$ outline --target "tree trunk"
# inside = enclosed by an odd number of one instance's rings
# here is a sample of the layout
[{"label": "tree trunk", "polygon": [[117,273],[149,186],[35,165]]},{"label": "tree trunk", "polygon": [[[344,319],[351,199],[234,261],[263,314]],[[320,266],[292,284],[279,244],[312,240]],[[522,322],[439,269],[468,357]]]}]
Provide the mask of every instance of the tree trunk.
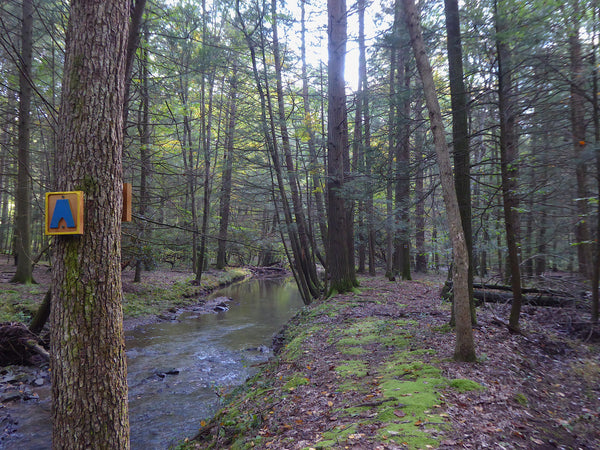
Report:
[{"label": "tree trunk", "polygon": [[129,109],[129,93],[132,79],[133,67],[135,60],[136,52],[138,48],[140,39],[140,32],[143,22],[145,6],[147,0],[133,0],[132,2],[133,6],[130,12],[130,22],[128,34],[127,51],[125,73],[125,99],[123,111],[123,125],[126,131]]},{"label": "tree trunk", "polygon": [[15,201],[16,205],[15,219],[15,246],[17,261],[16,272],[11,281],[17,283],[29,284],[34,282],[32,273],[31,248],[31,209],[30,154],[30,115],[32,92],[32,69],[33,0],[23,0],[22,7],[21,49],[19,73],[19,111],[18,116],[19,120],[18,135],[18,170]]},{"label": "tree trunk", "polygon": [[43,300],[32,319],[28,327],[29,331],[35,334],[40,334],[48,320],[50,315],[51,309],[51,290],[48,290],[45,295]]},{"label": "tree trunk", "polygon": [[[134,282],[141,282],[141,277],[142,265],[148,256],[144,250],[145,245],[141,243],[149,239],[147,216],[148,209],[150,204],[149,185],[149,179],[151,175],[151,166],[149,108],[148,71],[148,52],[146,47],[141,49],[140,64],[141,91],[140,94],[141,110],[139,123],[140,147],[140,170],[139,213],[140,217],[138,225],[138,231],[137,258],[135,267]],[[146,24],[144,32],[146,43],[148,40],[148,32]]]},{"label": "tree trunk", "polygon": [[435,88],[432,70],[426,52],[419,19],[415,7],[414,0],[403,0],[405,11],[405,18],[410,35],[417,66],[422,80],[427,107],[429,111],[430,125],[434,140],[442,187],[444,201],[447,213],[454,256],[454,305],[456,321],[456,341],[454,359],[461,361],[476,361],[469,303],[468,274],[469,266],[468,252],[461,221],[460,211],[456,194],[449,153],[444,132],[444,125],[442,121],[441,112]]},{"label": "tree trunk", "polygon": [[503,12],[498,10],[497,0],[495,1],[496,35],[496,41],[498,56],[498,97],[499,101],[501,170],[505,226],[511,284],[513,289],[513,298],[509,320],[509,324],[515,331],[519,331],[519,319],[522,300],[519,250],[520,232],[518,212],[519,203],[517,191],[518,163],[517,165],[518,151],[517,138],[515,128],[516,116],[514,102],[514,90],[511,72],[512,72],[510,56],[511,51],[503,37],[507,32],[506,19]]},{"label": "tree trunk", "polygon": [[399,29],[400,18],[399,15],[399,5],[396,1],[395,8],[395,15],[393,29],[394,38],[390,47],[390,62],[389,85],[389,108],[388,121],[389,125],[388,136],[388,159],[387,164],[389,171],[386,183],[386,277],[391,281],[395,281],[394,264],[394,236],[396,231],[393,204],[393,181],[392,170],[394,158],[395,135],[393,131],[393,126],[396,122],[396,111],[394,98],[396,98],[396,78],[398,51]]},{"label": "tree trunk", "polygon": [[328,229],[330,229],[327,256],[328,270],[330,277],[330,291],[345,292],[354,288],[357,284],[354,262],[354,253],[352,239],[352,214],[350,201],[346,199],[344,191],[349,163],[348,156],[348,130],[344,73],[347,33],[347,13],[345,0],[328,0],[328,51],[329,55],[328,66],[328,133],[327,142],[328,148],[327,165]]},{"label": "tree trunk", "polygon": [[224,167],[222,175],[220,198],[220,210],[219,235],[216,268],[223,269],[227,264],[227,238],[229,222],[232,179],[234,141],[237,113],[237,97],[238,93],[237,72],[237,61],[234,61],[230,83],[230,88],[227,114],[228,118],[224,153],[223,157],[224,161]]},{"label": "tree trunk", "polygon": [[[415,270],[419,273],[426,273],[428,261],[425,245],[426,222],[424,180],[424,160],[423,156],[424,142],[424,138],[419,130],[417,140],[415,144],[415,162],[416,166],[415,179],[415,251],[416,255],[415,262]],[[422,121],[422,104],[417,105],[417,120]]]},{"label": "tree trunk", "polygon": [[[365,181],[364,168],[364,149],[362,119],[362,105],[360,87],[355,98],[356,105],[354,127],[354,136],[352,145],[353,149],[353,171],[357,173],[361,180],[361,192]],[[364,273],[366,265],[366,241],[367,243],[365,220],[366,222],[365,200],[359,194],[357,204],[357,215],[358,217],[356,226],[358,234],[357,239],[358,245],[357,249],[358,263],[357,273]],[[359,86],[361,85],[360,76],[359,74]]]},{"label": "tree trunk", "polygon": [[366,6],[364,0],[358,0],[359,26],[359,103],[361,104],[362,130],[362,150],[364,158],[364,174],[366,185],[366,197],[364,206],[366,217],[366,245],[368,257],[369,275],[375,275],[376,270],[375,265],[375,251],[376,241],[374,221],[373,186],[372,171],[373,159],[371,145],[371,136],[370,97],[367,72],[367,64],[365,38],[365,29],[364,18]]},{"label": "tree trunk", "polygon": [[458,0],[445,0],[445,9],[449,74],[451,97],[454,168],[455,183],[461,216],[469,257],[469,272],[468,276],[470,305],[473,324],[476,324],[476,313],[473,298],[473,248],[470,174],[470,159],[469,136],[467,108],[467,96],[464,81],[460,21]]},{"label": "tree trunk", "polygon": [[276,0],[272,0],[271,5],[273,16],[273,52],[276,75],[276,87],[278,107],[277,111],[282,147],[284,153],[286,170],[294,214],[296,230],[300,247],[294,255],[295,261],[298,267],[299,275],[306,279],[306,283],[313,298],[317,298],[320,294],[320,288],[313,255],[312,240],[309,235],[300,192],[300,186],[291,151],[290,137],[287,126],[282,77],[282,64],[279,46],[277,20]]},{"label": "tree trunk", "polygon": [[590,195],[587,186],[587,164],[582,157],[586,144],[586,126],[585,115],[584,78],[582,47],[579,34],[580,24],[579,0],[572,0],[573,9],[570,14],[571,25],[569,31],[569,47],[571,78],[570,106],[571,110],[572,142],[573,144],[577,186],[576,199],[577,220],[575,227],[575,234],[579,272],[591,280],[593,263],[588,213],[588,199]]},{"label": "tree trunk", "polygon": [[[196,269],[196,277],[194,282],[200,286],[203,272],[207,264],[206,249],[207,243],[208,225],[210,213],[210,198],[212,193],[211,152],[212,130],[213,106],[215,79],[215,73],[213,68],[208,76],[208,99],[206,98],[207,92],[206,82],[207,76],[206,69],[212,65],[206,60],[207,50],[203,50],[201,60],[201,68],[202,70],[200,98],[201,122],[200,145],[199,153],[201,152],[203,156],[203,173],[204,177],[203,184],[203,208],[200,232],[200,245],[198,253],[198,261]],[[202,40],[203,46],[207,46],[208,38],[207,25],[207,21],[203,19],[202,32]],[[202,10],[204,18],[208,16],[206,8],[206,1],[202,0]]]},{"label": "tree trunk", "polygon": [[302,76],[302,94],[304,110],[307,122],[309,158],[309,166],[311,177],[314,196],[316,205],[317,217],[321,238],[321,243],[325,249],[328,241],[327,232],[327,224],[326,220],[323,196],[322,194],[323,190],[322,179],[321,180],[316,148],[314,122],[312,116],[312,110],[309,97],[309,88],[306,58],[306,41],[305,37],[306,33],[305,20],[305,6],[306,0],[301,0],[301,27],[301,34]]},{"label": "tree trunk", "polygon": [[[598,69],[596,64],[598,47],[596,45],[596,37],[598,33],[596,29],[598,14],[598,6],[596,1],[593,5],[594,11],[594,32],[591,63],[593,70],[593,95],[592,105],[593,109],[594,137],[596,148],[595,154],[596,158],[596,171],[597,193],[600,198],[600,107],[598,97]],[[594,261],[591,282],[592,291],[591,312],[591,320],[593,324],[597,323],[599,318],[600,300],[599,283],[600,285],[600,202],[598,202],[597,209],[596,228],[595,232],[596,236],[596,243],[594,247]]]},{"label": "tree trunk", "polygon": [[59,118],[59,139],[56,160],[56,188],[62,191],[82,190],[85,198],[85,219],[83,236],[56,236],[52,276],[51,349],[51,365],[53,408],[53,448],[68,449],[107,448],[129,449],[129,435],[125,348],[122,322],[121,245],[123,112],[125,65],[129,12],[128,3],[119,1],[90,2],[74,0],[71,5],[66,43],[62,101]]},{"label": "tree trunk", "polygon": [[[407,59],[404,49],[400,47],[397,54],[396,85],[396,96],[394,100],[394,106],[396,110],[396,122],[390,125],[394,127],[395,141],[395,176],[396,180],[395,193],[395,210],[396,220],[394,262],[394,274],[399,274],[403,280],[411,280],[410,253],[410,80]],[[396,14],[401,14],[399,6],[396,10]]]}]

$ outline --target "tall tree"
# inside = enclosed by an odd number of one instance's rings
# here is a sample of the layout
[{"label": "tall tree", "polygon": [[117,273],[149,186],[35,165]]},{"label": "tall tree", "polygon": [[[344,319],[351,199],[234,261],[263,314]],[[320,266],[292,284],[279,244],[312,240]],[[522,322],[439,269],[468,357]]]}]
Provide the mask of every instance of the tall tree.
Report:
[{"label": "tall tree", "polygon": [[511,285],[513,297],[509,321],[510,328],[515,331],[519,331],[519,320],[522,301],[521,276],[519,251],[520,239],[520,232],[518,211],[519,203],[517,190],[518,168],[517,160],[518,156],[518,147],[516,129],[516,122],[515,99],[511,63],[511,50],[509,44],[509,33],[506,20],[506,11],[499,7],[497,0],[495,0],[496,42],[498,57],[498,104],[500,120],[500,149],[503,207]]},{"label": "tall tree", "polygon": [[232,71],[229,83],[230,87],[228,98],[229,98],[226,112],[227,120],[223,158],[223,167],[221,186],[219,211],[220,211],[218,248],[217,255],[216,268],[221,269],[227,265],[227,238],[230,214],[230,210],[232,183],[232,177],[234,154],[234,137],[236,128],[237,110],[238,84],[238,73],[237,60],[234,60]]},{"label": "tall tree", "polygon": [[570,88],[570,98],[572,141],[574,151],[576,170],[576,209],[578,217],[576,218],[575,231],[579,272],[590,279],[592,275],[593,260],[592,256],[591,235],[588,217],[588,200],[589,196],[587,163],[583,155],[587,146],[586,133],[584,80],[584,65],[582,45],[580,35],[581,17],[582,13],[580,7],[579,0],[573,0],[567,3],[567,24],[571,75]]},{"label": "tall tree", "polygon": [[65,64],[59,120],[59,139],[56,158],[56,188],[62,191],[82,190],[85,197],[85,219],[83,236],[56,236],[52,275],[51,364],[53,408],[53,447],[69,449],[104,448],[129,449],[129,435],[125,349],[122,322],[122,292],[120,258],[120,235],[122,204],[122,164],[124,84],[129,11],[129,4],[118,0],[98,1],[74,0],[71,5],[65,53]]},{"label": "tall tree", "polygon": [[[272,167],[271,175],[277,185],[272,194],[276,210],[276,217],[279,218],[279,206],[281,206],[286,231],[291,249],[291,255],[287,250],[287,243],[281,230],[282,241],[286,247],[286,253],[303,300],[307,304],[320,295],[320,283],[317,276],[314,258],[310,254],[311,247],[308,243],[308,238],[298,192],[297,178],[293,175],[294,171],[293,162],[290,157],[289,140],[282,113],[282,90],[281,79],[276,80],[277,114],[274,111],[271,99],[269,78],[266,72],[268,67],[262,17],[258,19],[256,27],[252,30],[247,27],[238,0],[236,4],[236,13],[250,51],[253,73],[260,100],[261,110],[261,129]],[[278,55],[278,45],[276,18],[273,13],[275,21],[273,25],[273,45],[276,74],[276,79],[281,76],[281,61]],[[277,135],[281,133],[290,190],[292,194],[292,207],[289,203]],[[256,53],[257,47],[261,52],[263,76],[259,73],[258,62]],[[255,43],[253,35],[258,29],[259,46]],[[271,3],[272,12],[276,13],[276,3]],[[279,131],[276,126],[276,122],[280,126]],[[263,9],[266,4],[263,0]]]},{"label": "tall tree", "polygon": [[470,160],[469,137],[467,110],[467,95],[464,80],[460,23],[458,0],[444,0],[445,10],[449,75],[451,98],[454,169],[455,183],[463,227],[469,255],[469,295],[473,322],[476,323],[475,309],[473,298],[473,275],[474,271],[473,256],[472,220],[471,205]]},{"label": "tall tree", "polygon": [[[138,232],[138,253],[135,266],[134,282],[141,282],[141,277],[142,265],[147,259],[145,247],[141,242],[148,240],[150,237],[150,230],[148,226],[147,216],[150,206],[150,188],[151,168],[152,164],[151,159],[151,144],[149,112],[149,105],[150,101],[149,90],[149,79],[148,66],[149,62],[148,53],[148,41],[149,33],[147,24],[144,24],[144,44],[141,49],[141,53],[139,58],[140,68],[140,105],[138,129],[140,140],[140,173],[139,196],[139,205],[138,209],[140,217]],[[124,110],[127,106],[127,98],[124,107]]]},{"label": "tall tree", "polygon": [[[598,1],[593,2],[593,20],[594,24],[593,33],[593,43],[591,59],[591,65],[593,69],[592,81],[593,93],[592,103],[593,109],[594,136],[596,162],[597,189],[600,197],[600,116],[599,91],[597,59],[598,46],[597,41],[598,31],[597,27],[598,9]],[[600,315],[600,294],[599,290],[600,278],[600,202],[598,202],[597,209],[597,220],[595,233],[596,241],[594,248],[594,262],[591,280],[592,293],[591,314],[591,319],[592,323],[597,323]]]},{"label": "tall tree", "polygon": [[361,249],[359,257],[359,267],[364,271],[365,254],[367,250],[370,275],[375,275],[375,247],[376,241],[374,222],[374,193],[372,172],[373,160],[371,142],[370,94],[367,73],[367,55],[365,37],[365,20],[366,0],[358,0],[357,4],[359,27],[358,41],[359,49],[358,84],[355,133],[355,146],[357,150],[354,156],[358,161],[358,169],[364,180],[364,199],[360,200],[359,212],[361,222],[366,222],[360,228],[361,237],[360,241]]},{"label": "tall tree", "polygon": [[[395,235],[395,246],[393,260],[393,272],[400,275],[403,280],[411,280],[410,245],[410,143],[410,75],[406,52],[401,47],[397,53],[396,86],[396,97],[392,106],[396,109],[396,122],[389,125],[394,136],[395,184],[395,220],[396,224]],[[397,14],[402,12],[397,6]]]},{"label": "tall tree", "polygon": [[450,237],[452,242],[454,259],[454,305],[456,320],[456,341],[454,359],[461,361],[475,361],[476,357],[469,304],[468,283],[468,251],[462,227],[461,219],[448,148],[446,141],[440,107],[436,92],[432,70],[428,59],[422,34],[420,22],[415,5],[414,0],[402,0],[405,10],[405,17],[418,70],[422,81],[436,152],[445,206],[450,228]]},{"label": "tall tree", "polygon": [[301,0],[301,50],[302,72],[302,96],[308,137],[309,165],[317,215],[317,220],[321,237],[321,241],[326,247],[327,237],[327,227],[323,196],[322,180],[320,174],[316,148],[315,127],[315,122],[313,118],[309,95],[309,86],[308,71],[306,57],[306,0]]},{"label": "tall tree", "polygon": [[281,137],[281,146],[283,150],[295,221],[296,231],[298,238],[299,248],[294,257],[299,272],[297,276],[306,279],[306,283],[312,296],[316,298],[320,293],[319,281],[317,276],[314,258],[311,257],[311,243],[315,241],[310,238],[303,208],[297,171],[291,151],[290,138],[286,119],[285,102],[282,77],[282,61],[280,53],[280,45],[278,36],[277,5],[277,0],[271,0],[272,17],[273,53],[275,68],[277,103],[277,121]]},{"label": "tall tree", "polygon": [[16,190],[15,239],[15,248],[17,260],[17,269],[12,281],[26,284],[33,283],[31,249],[31,184],[30,161],[30,115],[32,92],[32,47],[33,25],[33,0],[23,0],[22,7],[21,47],[19,65],[19,101],[18,154],[18,170]]},{"label": "tall tree", "polygon": [[344,73],[347,33],[347,13],[345,0],[328,0],[328,99],[327,172],[328,224],[329,234],[327,260],[331,291],[345,292],[354,288],[357,284],[354,262],[354,256],[352,212],[350,203],[345,197],[345,189],[349,168],[348,130]]}]

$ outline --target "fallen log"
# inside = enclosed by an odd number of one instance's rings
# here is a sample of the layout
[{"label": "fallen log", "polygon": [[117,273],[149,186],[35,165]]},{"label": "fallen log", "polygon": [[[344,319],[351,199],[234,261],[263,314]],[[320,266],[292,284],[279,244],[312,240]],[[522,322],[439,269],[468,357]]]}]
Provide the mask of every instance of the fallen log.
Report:
[{"label": "fallen log", "polygon": [[[522,288],[521,290],[523,294],[538,294],[551,296],[558,297],[571,297],[573,293],[564,292],[550,289],[530,288]],[[474,283],[473,285],[474,289],[487,290],[495,290],[511,292],[512,288],[511,286],[491,284],[481,283]]]},{"label": "fallen log", "polygon": [[[572,306],[576,300],[571,297],[562,297],[547,295],[524,295],[522,300],[523,304],[527,304],[535,306],[556,307]],[[486,302],[489,303],[507,303],[512,301],[513,297],[512,293],[498,292],[494,292],[487,290],[482,290],[478,289],[474,291],[474,299],[479,300],[479,304]]]}]

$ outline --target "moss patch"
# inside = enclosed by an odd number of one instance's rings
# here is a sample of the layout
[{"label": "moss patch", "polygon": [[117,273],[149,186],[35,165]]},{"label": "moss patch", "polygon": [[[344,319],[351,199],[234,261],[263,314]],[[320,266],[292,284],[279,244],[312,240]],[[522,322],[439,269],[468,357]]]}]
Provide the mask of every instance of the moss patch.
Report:
[{"label": "moss patch", "polygon": [[341,376],[346,378],[350,377],[359,378],[363,378],[368,375],[369,368],[368,364],[364,361],[358,360],[354,360],[350,361],[347,361],[335,367],[335,371]]},{"label": "moss patch", "polygon": [[485,390],[485,387],[474,381],[466,379],[454,379],[449,381],[449,386],[458,391],[459,392],[477,391],[481,391]]}]

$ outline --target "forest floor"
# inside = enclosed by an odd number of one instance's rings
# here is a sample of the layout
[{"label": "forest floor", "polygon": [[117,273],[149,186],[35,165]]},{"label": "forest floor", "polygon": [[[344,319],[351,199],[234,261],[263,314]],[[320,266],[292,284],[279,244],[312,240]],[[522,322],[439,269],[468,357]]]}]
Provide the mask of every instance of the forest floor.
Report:
[{"label": "forest floor", "polygon": [[381,278],[361,278],[358,291],[315,303],[292,320],[282,335],[278,355],[263,366],[261,372],[243,387],[233,392],[215,418],[202,422],[198,436],[182,444],[182,448],[351,449],[497,448],[510,449],[600,449],[600,344],[572,334],[572,325],[587,314],[576,307],[565,309],[525,306],[521,318],[523,335],[511,334],[504,322],[509,312],[509,305],[487,305],[479,308],[475,337],[478,359],[476,363],[453,362],[454,334],[447,325],[450,307],[439,299],[440,281],[431,279],[391,283]]},{"label": "forest floor", "polygon": [[[390,449],[423,448],[600,449],[600,343],[577,331],[576,324],[590,319],[585,305],[578,302],[567,308],[525,306],[521,317],[522,335],[510,333],[504,323],[509,314],[509,304],[487,304],[478,308],[478,325],[474,328],[478,360],[475,364],[453,362],[454,334],[448,325],[450,305],[440,300],[441,278],[427,277],[414,281],[390,282],[381,277],[362,277],[356,292],[336,296],[303,309],[274,341],[276,356],[263,365],[257,375],[231,393],[218,415],[200,423],[198,436],[181,444],[181,448],[218,448],[309,449],[313,448]],[[160,315],[132,308],[126,323],[130,328],[149,321],[166,320],[178,309],[199,301],[187,295],[200,293],[197,287],[189,287],[189,274],[171,271],[145,272],[143,285],[132,284],[128,271],[124,275],[124,291],[134,300],[146,297],[155,289],[164,289],[175,294],[165,298]],[[35,273],[40,284],[26,292],[8,282],[10,269],[2,265],[0,285],[1,302],[19,305],[19,299],[33,308],[47,290],[48,272],[42,268]]]}]

